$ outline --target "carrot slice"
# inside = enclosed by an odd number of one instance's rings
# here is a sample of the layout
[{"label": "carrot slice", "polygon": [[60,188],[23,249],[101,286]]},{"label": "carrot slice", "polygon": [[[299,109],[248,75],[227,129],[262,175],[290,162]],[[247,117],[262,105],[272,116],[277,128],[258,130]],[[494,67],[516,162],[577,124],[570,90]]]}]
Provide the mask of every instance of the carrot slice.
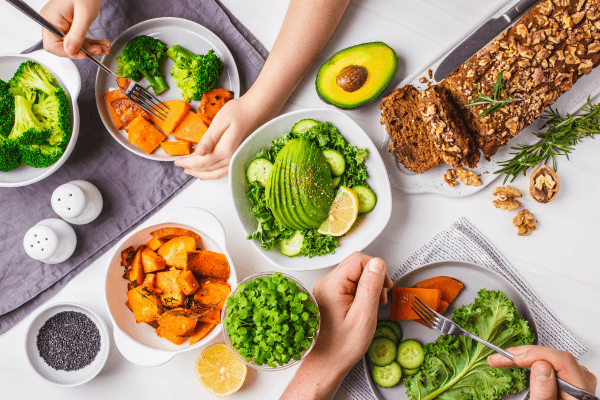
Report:
[{"label": "carrot slice", "polygon": [[171,100],[162,102],[169,108],[166,119],[162,120],[157,117],[153,115],[150,115],[150,118],[154,124],[155,124],[167,135],[172,133],[175,129],[175,128],[187,114],[191,107],[189,103],[181,100]]},{"label": "carrot slice", "polygon": [[207,132],[208,127],[203,121],[200,116],[192,111],[189,111],[180,123],[175,130],[174,135],[175,139],[180,140],[185,140],[195,144],[199,143],[203,136]]},{"label": "carrot slice", "polygon": [[412,305],[416,297],[433,309],[437,311],[441,298],[441,291],[437,289],[411,288],[393,287],[392,292],[391,319],[394,321],[415,320],[419,319],[419,317],[412,309]]},{"label": "carrot slice", "polygon": [[191,142],[187,141],[181,141],[179,142],[161,142],[160,145],[167,155],[179,156],[187,155],[191,154],[192,146]]}]

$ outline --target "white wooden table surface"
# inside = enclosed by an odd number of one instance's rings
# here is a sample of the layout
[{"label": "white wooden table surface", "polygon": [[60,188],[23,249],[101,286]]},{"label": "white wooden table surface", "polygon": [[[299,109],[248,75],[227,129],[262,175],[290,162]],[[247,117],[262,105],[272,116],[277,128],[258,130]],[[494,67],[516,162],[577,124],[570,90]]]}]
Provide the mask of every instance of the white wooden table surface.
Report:
[{"label": "white wooden table surface", "polygon": [[[600,376],[600,255],[598,249],[600,245],[600,170],[598,160],[600,140],[588,140],[577,147],[570,160],[560,159],[561,192],[555,202],[541,206],[525,195],[525,206],[537,216],[539,229],[528,237],[518,237],[507,212],[492,207],[492,186],[468,198],[454,199],[431,195],[409,195],[394,191],[393,215],[384,232],[364,252],[382,257],[391,272],[415,250],[459,217],[464,216],[495,245],[558,316],[591,350],[581,361],[593,372]],[[363,42],[384,41],[397,51],[400,61],[400,70],[396,77],[396,83],[475,28],[476,23],[502,4],[505,0],[360,0],[353,0],[333,38],[285,107],[283,112],[323,105],[314,90],[314,78],[318,65],[337,50]],[[163,366],[152,368],[138,367],[125,360],[113,345],[106,367],[94,380],[80,387],[66,389],[54,387],[41,380],[29,367],[25,358],[23,338],[31,315],[0,337],[0,399],[119,399],[138,395],[145,399],[212,398],[195,378],[194,364],[199,352],[192,352],[178,356]],[[151,219],[158,221],[177,209],[186,206],[202,207],[214,213],[226,227],[229,249],[241,279],[254,272],[272,269],[250,246],[234,218],[229,201],[227,180],[213,181],[197,181],[170,202]],[[270,49],[274,42],[288,3],[280,0],[223,0],[224,4]],[[103,255],[47,303],[67,301],[79,302],[98,312],[108,321],[103,301],[104,270],[109,256]],[[0,1],[0,53],[20,52],[41,38],[40,28],[6,3]],[[277,399],[295,372],[291,369],[279,372],[249,372],[244,388],[230,398],[249,399]],[[348,112],[379,144],[383,138],[377,101],[359,110]],[[329,270],[292,273],[309,287]],[[528,194],[528,179],[520,178],[513,185]],[[38,11],[46,0],[28,0]],[[337,398],[348,398],[345,393],[338,392]]]}]

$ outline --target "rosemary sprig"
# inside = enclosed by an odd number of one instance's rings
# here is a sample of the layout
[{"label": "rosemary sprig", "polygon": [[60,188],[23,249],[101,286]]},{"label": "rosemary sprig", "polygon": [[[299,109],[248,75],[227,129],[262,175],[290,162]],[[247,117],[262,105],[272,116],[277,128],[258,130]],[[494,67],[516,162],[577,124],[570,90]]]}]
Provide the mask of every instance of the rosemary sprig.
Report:
[{"label": "rosemary sprig", "polygon": [[477,83],[477,94],[474,95],[470,102],[464,105],[467,107],[482,105],[492,105],[484,110],[477,116],[479,117],[491,114],[510,103],[521,101],[519,98],[515,98],[502,86],[503,72],[501,71],[498,75],[497,80],[490,94],[492,96],[485,95],[480,89]]},{"label": "rosemary sprig", "polygon": [[593,138],[600,133],[600,104],[592,104],[589,97],[586,105],[582,107],[582,114],[561,116],[559,112],[551,108],[541,116],[547,120],[545,125],[547,128],[546,132],[535,133],[537,137],[541,139],[539,143],[532,145],[518,145],[510,149],[517,151],[512,153],[513,158],[499,163],[501,169],[493,173],[506,173],[504,184],[512,176],[511,183],[521,172],[526,177],[526,171],[540,163],[548,164],[551,159],[553,169],[557,172],[557,156],[566,156],[569,160],[569,154],[574,150],[574,146],[586,138]]}]

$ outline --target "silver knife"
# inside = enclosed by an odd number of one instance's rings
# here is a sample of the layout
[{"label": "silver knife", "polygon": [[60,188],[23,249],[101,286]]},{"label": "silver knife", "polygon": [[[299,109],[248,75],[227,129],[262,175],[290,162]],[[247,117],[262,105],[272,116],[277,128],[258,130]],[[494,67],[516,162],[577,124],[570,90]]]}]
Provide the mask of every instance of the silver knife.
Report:
[{"label": "silver knife", "polygon": [[440,82],[447,76],[469,59],[508,27],[513,22],[541,0],[522,0],[501,16],[490,19],[486,22],[454,49],[442,62],[438,67],[434,75],[435,81]]}]

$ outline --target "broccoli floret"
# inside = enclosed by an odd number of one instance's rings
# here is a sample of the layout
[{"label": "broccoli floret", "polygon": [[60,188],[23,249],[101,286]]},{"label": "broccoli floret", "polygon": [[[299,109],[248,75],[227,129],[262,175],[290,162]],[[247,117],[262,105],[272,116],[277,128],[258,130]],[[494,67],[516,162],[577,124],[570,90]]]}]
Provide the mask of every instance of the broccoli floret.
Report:
[{"label": "broccoli floret", "polygon": [[141,79],[142,75],[146,78],[157,95],[169,88],[160,70],[161,61],[164,57],[166,52],[166,45],[160,40],[147,36],[142,35],[131,39],[123,50],[121,55],[117,57],[117,73],[124,77],[137,81]]},{"label": "broccoli floret", "polygon": [[211,50],[205,55],[197,55],[178,45],[174,45],[167,52],[167,56],[176,63],[172,68],[171,75],[175,81],[177,86],[181,91],[182,96],[185,101],[196,100],[201,100],[204,93],[208,92],[217,86],[219,82],[219,77],[224,69],[223,61]]},{"label": "broccoli floret", "polygon": [[35,116],[29,103],[23,96],[15,96],[15,122],[8,139],[15,142],[20,145],[23,144],[41,144],[48,140],[51,134],[50,130],[45,127]]},{"label": "broccoli floret", "polygon": [[63,155],[64,151],[61,147],[53,146],[46,144],[39,145],[33,144],[30,145],[20,145],[19,148],[22,163],[34,168],[45,168],[53,164]]},{"label": "broccoli floret", "polygon": [[6,138],[10,133],[14,124],[15,116],[15,102],[14,98],[11,93],[9,93],[9,84],[1,80],[0,81],[0,138]]},{"label": "broccoli floret", "polygon": [[19,149],[16,143],[8,140],[4,138],[0,137],[0,171],[5,172],[12,170],[18,167],[21,163]]},{"label": "broccoli floret", "polygon": [[47,95],[51,95],[58,89],[55,85],[56,81],[53,75],[37,62],[31,61],[26,61],[21,64],[11,80],[9,82],[11,89],[11,93],[16,96],[24,94],[28,101],[33,104],[35,101],[39,90]]},{"label": "broccoli floret", "polygon": [[34,114],[46,129],[50,130],[50,135],[48,139],[48,143],[53,146],[57,146],[64,149],[68,142],[71,136],[70,107],[70,103],[64,90],[59,87],[57,91],[52,95],[41,99],[38,103],[33,105],[32,109]]}]

